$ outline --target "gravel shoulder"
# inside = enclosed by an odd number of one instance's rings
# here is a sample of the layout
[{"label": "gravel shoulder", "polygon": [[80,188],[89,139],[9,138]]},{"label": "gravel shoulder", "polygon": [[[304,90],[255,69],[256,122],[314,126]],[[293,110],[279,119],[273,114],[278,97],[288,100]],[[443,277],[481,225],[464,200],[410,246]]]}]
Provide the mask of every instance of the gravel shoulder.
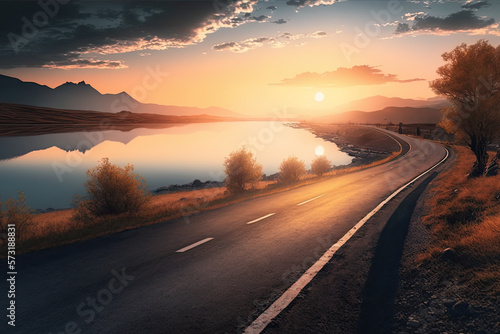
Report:
[{"label": "gravel shoulder", "polygon": [[[415,262],[417,255],[423,253],[434,241],[434,237],[429,228],[422,223],[422,218],[429,214],[429,208],[425,204],[431,195],[434,186],[432,182],[419,198],[411,219],[399,270],[399,286],[395,297],[394,328],[393,333],[432,333],[441,334],[462,333],[487,334],[500,333],[500,304],[498,299],[482,293],[468,290],[465,286],[465,282],[453,277],[443,277],[447,267],[446,258],[434,259],[423,262]],[[447,164],[451,165],[452,161]]]}]

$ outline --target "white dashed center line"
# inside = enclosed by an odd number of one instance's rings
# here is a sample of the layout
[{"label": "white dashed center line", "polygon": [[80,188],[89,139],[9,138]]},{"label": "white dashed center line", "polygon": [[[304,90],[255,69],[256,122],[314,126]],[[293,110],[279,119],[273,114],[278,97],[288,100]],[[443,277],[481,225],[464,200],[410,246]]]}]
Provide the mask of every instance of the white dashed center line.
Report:
[{"label": "white dashed center line", "polygon": [[272,213],[270,214],[269,214],[259,218],[246,223],[246,224],[250,225],[248,224],[252,224],[267,218],[272,216],[276,213]]},{"label": "white dashed center line", "polygon": [[180,249],[175,252],[179,253],[182,253],[187,251],[198,246],[207,242],[214,239],[215,238],[207,238],[192,244],[186,247]]},{"label": "white dashed center line", "polygon": [[305,201],[298,204],[297,205],[299,206],[307,203],[317,199],[324,196],[326,194],[321,194],[323,195],[320,195],[311,199]]}]

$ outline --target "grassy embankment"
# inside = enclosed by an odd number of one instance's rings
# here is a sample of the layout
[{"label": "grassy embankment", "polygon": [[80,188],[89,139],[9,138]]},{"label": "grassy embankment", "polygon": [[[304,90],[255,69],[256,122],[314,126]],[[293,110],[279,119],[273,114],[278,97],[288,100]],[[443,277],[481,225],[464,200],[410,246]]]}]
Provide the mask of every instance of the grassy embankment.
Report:
[{"label": "grassy embankment", "polygon": [[[475,179],[467,179],[467,175],[474,161],[474,157],[470,150],[460,146],[456,147],[457,155],[453,168],[442,174],[436,182],[430,197],[426,203],[430,208],[429,214],[424,217],[423,222],[432,230],[433,240],[425,252],[416,257],[417,263],[427,262],[435,264],[443,277],[458,279],[464,288],[460,293],[465,297],[476,298],[478,294],[485,296],[498,296],[500,292],[500,175],[492,177],[483,177]],[[452,248],[455,252],[448,261],[443,261],[442,253],[445,248]]]},{"label": "grassy embankment", "polygon": [[380,160],[360,166],[342,168],[334,170],[320,177],[309,174],[305,175],[301,181],[291,186],[281,184],[276,181],[261,181],[243,194],[235,195],[229,195],[224,187],[197,190],[152,196],[150,200],[141,208],[139,212],[132,215],[124,214],[103,216],[84,223],[74,219],[75,209],[64,210],[40,214],[34,216],[31,223],[17,235],[17,249],[21,253],[89,239],[118,232],[125,230],[153,224],[170,219],[181,217],[188,219],[189,215],[206,210],[213,209],[248,199],[267,195],[288,190],[294,188],[321,181],[336,176],[379,165],[393,159],[399,155],[401,151],[397,151]]}]

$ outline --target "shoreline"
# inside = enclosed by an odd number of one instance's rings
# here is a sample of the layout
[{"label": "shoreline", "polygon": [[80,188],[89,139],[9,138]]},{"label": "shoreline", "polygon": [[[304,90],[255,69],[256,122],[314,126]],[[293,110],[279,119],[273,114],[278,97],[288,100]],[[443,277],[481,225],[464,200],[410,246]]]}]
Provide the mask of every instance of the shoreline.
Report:
[{"label": "shoreline", "polygon": [[[359,158],[352,164],[335,167],[321,178],[309,173],[299,182],[293,185],[282,185],[276,181],[277,174],[266,176],[260,182],[243,194],[239,195],[230,195],[220,181],[203,181],[198,180],[182,185],[172,185],[161,187],[151,191],[153,195],[140,212],[130,216],[125,214],[99,217],[87,224],[74,224],[75,208],[63,209],[32,210],[34,223],[37,228],[26,232],[20,240],[20,249],[23,253],[108,235],[181,217],[185,217],[196,213],[221,207],[249,199],[277,193],[319,182],[329,178],[382,164],[397,157],[401,151],[399,145],[391,138],[369,128],[349,127],[349,131],[343,132],[339,130],[339,136],[345,137],[343,141],[354,140],[352,144],[343,146]],[[328,125],[325,137],[333,141],[335,127]],[[363,141],[368,138],[372,141],[371,148],[356,144],[356,138]],[[383,159],[373,159],[372,151],[382,152],[387,156]],[[311,126],[311,131],[319,130],[314,126],[326,127],[321,125]],[[378,161],[359,165],[359,163],[374,160]]]},{"label": "shoreline", "polygon": [[[386,138],[386,136],[380,136],[380,133],[370,128],[353,125],[327,125],[316,123],[287,123],[286,126],[298,129],[303,129],[309,131],[317,137],[337,145],[340,151],[345,153],[353,158],[351,163],[344,165],[334,165],[330,171],[335,171],[368,165],[387,158],[399,149],[393,140],[376,142],[370,146],[359,142],[365,140],[367,136],[374,140],[375,137]],[[155,189],[151,189],[150,193],[154,196],[204,190],[224,187],[224,181],[216,181],[195,179],[191,182],[183,184],[171,184],[159,187]],[[40,208],[33,209],[35,214],[41,214],[50,213],[58,211],[71,210],[72,208],[64,208],[56,209],[49,207],[44,209]],[[278,181],[279,173],[277,172],[269,175],[264,174],[261,181],[266,182]]]},{"label": "shoreline", "polygon": [[[371,128],[348,124],[343,125],[302,122],[288,125],[295,128],[308,130],[317,137],[337,145],[340,151],[347,154],[353,158],[352,162],[347,165],[335,166],[335,169],[339,169],[352,167],[356,167],[373,163],[386,158],[400,149],[391,138],[389,141],[380,140],[371,144],[367,144],[362,142],[380,136],[379,132]],[[380,137],[387,138],[385,135]]]}]

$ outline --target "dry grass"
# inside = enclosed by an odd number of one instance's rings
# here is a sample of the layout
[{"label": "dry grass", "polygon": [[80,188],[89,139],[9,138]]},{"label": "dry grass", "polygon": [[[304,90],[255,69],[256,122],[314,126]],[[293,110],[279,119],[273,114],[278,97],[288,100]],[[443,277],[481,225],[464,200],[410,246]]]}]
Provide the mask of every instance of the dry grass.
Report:
[{"label": "dry grass", "polygon": [[178,217],[197,211],[201,211],[210,207],[210,203],[225,197],[225,188],[212,188],[206,189],[153,196],[141,209],[139,213],[130,214],[109,215],[95,218],[90,221],[82,222],[75,219],[76,209],[63,210],[35,215],[29,229],[17,237],[17,248],[20,253],[88,239],[129,229],[152,224],[166,219]]},{"label": "dry grass", "polygon": [[393,159],[398,156],[400,152],[395,152],[386,158],[366,165],[334,170],[320,177],[310,174],[304,175],[300,181],[292,186],[282,185],[274,181],[261,181],[256,183],[253,188],[241,194],[235,195],[229,195],[225,187],[211,188],[152,196],[148,202],[142,206],[138,213],[130,214],[109,215],[95,218],[85,222],[75,220],[76,209],[62,210],[33,216],[33,222],[27,230],[17,237],[17,249],[19,253],[23,253],[69,243],[81,241],[130,229],[153,224],[178,217],[187,217],[192,214],[206,210],[213,209],[249,199],[281,192],[291,189],[314,183],[336,176],[379,165]]},{"label": "dry grass", "polygon": [[426,204],[430,206],[430,213],[422,219],[426,225],[430,227],[434,237],[434,241],[427,251],[417,257],[417,261],[438,261],[444,248],[453,248],[456,252],[456,258],[443,266],[449,275],[454,275],[464,282],[471,293],[475,291],[488,291],[499,294],[500,292],[500,176],[467,180],[467,174],[474,161],[474,157],[470,151],[463,147],[456,147],[457,159],[453,168],[442,175],[438,180],[429,200]]}]

